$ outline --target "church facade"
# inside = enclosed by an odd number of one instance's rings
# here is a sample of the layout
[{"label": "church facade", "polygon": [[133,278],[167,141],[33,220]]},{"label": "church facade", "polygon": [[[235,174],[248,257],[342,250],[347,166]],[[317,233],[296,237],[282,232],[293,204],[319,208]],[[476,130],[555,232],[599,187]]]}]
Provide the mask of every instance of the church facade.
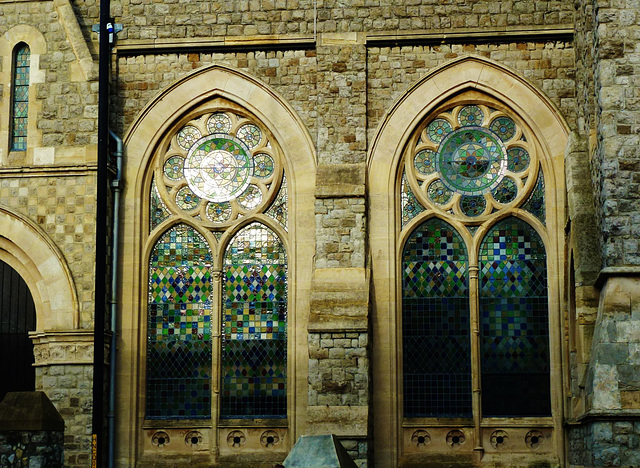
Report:
[{"label": "church facade", "polygon": [[[0,334],[4,381],[1,391],[42,390],[65,419],[65,466],[91,466],[93,413],[102,406],[115,466],[272,466],[282,462],[301,435],[335,434],[359,466],[502,466],[541,467],[631,466],[640,464],[640,80],[640,18],[637,1],[327,0],[111,0],[111,17],[120,25],[110,56],[109,122],[111,154],[108,197],[97,197],[99,88],[97,0],[0,0],[0,276],[2,283]],[[107,298],[96,298],[96,229],[100,204],[108,207]],[[107,304],[105,363],[97,367],[94,358],[94,309],[100,300]],[[95,373],[114,383],[112,403],[94,401]]]}]

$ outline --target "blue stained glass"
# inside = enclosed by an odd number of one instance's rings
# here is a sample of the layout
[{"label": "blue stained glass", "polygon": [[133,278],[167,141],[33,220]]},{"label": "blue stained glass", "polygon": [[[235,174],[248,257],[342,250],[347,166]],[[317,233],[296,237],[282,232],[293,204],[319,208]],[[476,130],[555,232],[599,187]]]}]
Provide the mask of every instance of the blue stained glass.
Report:
[{"label": "blue stained glass", "polygon": [[275,233],[261,224],[253,223],[239,232],[230,243],[225,255],[223,319],[221,365],[221,418],[286,418],[287,286],[287,264],[284,246]]},{"label": "blue stained glass", "polygon": [[25,44],[19,46],[15,53],[13,82],[12,107],[12,114],[11,123],[12,127],[11,136],[11,151],[26,151],[27,138],[26,140],[28,121],[27,122],[28,113],[29,75],[30,73],[30,48]]},{"label": "blue stained glass", "polygon": [[481,367],[483,387],[483,414],[487,416],[541,416],[550,414],[550,397],[547,276],[545,248],[540,237],[532,227],[517,218],[507,218],[494,226],[484,238],[480,251],[480,308],[481,330]]},{"label": "blue stained glass", "polygon": [[402,268],[403,300],[402,304],[403,340],[404,417],[471,417],[471,384],[469,302],[469,295],[467,279],[468,259],[465,245],[458,233],[449,224],[437,219],[431,219],[422,224],[410,236],[403,250]]},{"label": "blue stained glass", "polygon": [[178,225],[166,232],[158,241],[152,251],[149,266],[147,345],[147,367],[146,418],[151,419],[208,419],[211,414],[211,396],[210,392],[212,351],[211,346],[211,277],[210,272],[211,252],[204,238],[192,228],[184,225]]}]

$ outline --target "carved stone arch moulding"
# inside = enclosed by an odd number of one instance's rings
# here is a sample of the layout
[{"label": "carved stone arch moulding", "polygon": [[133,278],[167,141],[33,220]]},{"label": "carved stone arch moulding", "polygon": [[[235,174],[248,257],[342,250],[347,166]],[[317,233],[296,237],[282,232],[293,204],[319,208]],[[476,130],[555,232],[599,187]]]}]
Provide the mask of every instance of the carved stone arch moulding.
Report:
[{"label": "carved stone arch moulding", "polygon": [[77,328],[79,323],[79,310],[77,294],[70,270],[62,254],[50,238],[33,222],[24,216],[0,207],[0,223],[3,227],[0,237],[0,256],[17,270],[25,280],[33,296],[36,308],[38,332],[73,330]]},{"label": "carved stone arch moulding", "polygon": [[[377,452],[376,462],[395,467],[398,455],[411,450],[404,442],[411,440],[410,425],[418,422],[405,418],[402,403],[403,386],[401,360],[395,357],[394,351],[402,348],[401,319],[397,314],[402,308],[399,252],[403,249],[402,243],[424,222],[438,218],[454,227],[469,250],[469,261],[477,275],[478,250],[486,234],[498,223],[509,217],[525,221],[540,234],[547,248],[549,276],[549,318],[552,371],[551,382],[560,382],[560,351],[562,347],[559,312],[562,269],[565,185],[564,180],[564,152],[568,137],[568,126],[554,104],[539,90],[516,73],[493,61],[470,55],[444,64],[411,87],[390,109],[378,128],[368,156],[370,219],[370,234],[376,310],[372,327],[378,330],[378,346],[373,350],[374,384],[379,390],[373,395],[375,406],[379,409],[374,416],[378,437],[397,434],[391,447]],[[561,428],[560,395],[553,395],[553,425]],[[474,420],[473,442],[470,446],[480,443],[483,437],[480,422]],[[560,429],[553,433],[559,444],[562,438]]]},{"label": "carved stone arch moulding", "polygon": [[[213,300],[197,305],[211,325],[202,325],[203,343],[210,337],[212,358],[203,359],[203,368],[212,390],[195,393],[205,399],[199,405],[212,408],[189,415],[207,422],[193,427],[187,422],[173,422],[192,431],[197,426],[203,442],[213,453],[237,450],[226,443],[226,432],[216,432],[218,425],[228,431],[240,430],[233,421],[242,415],[235,410],[224,413],[220,408],[229,406],[218,395],[219,388],[232,385],[219,377],[228,373],[222,366],[221,353],[231,352],[221,345],[221,340],[237,339],[220,333],[225,321],[223,296],[228,289],[225,258],[229,245],[239,233],[259,231],[272,243],[276,236],[284,248],[283,267],[275,257],[263,262],[273,270],[286,270],[285,302],[292,311],[305,311],[307,298],[296,291],[309,289],[314,247],[314,202],[316,155],[310,134],[292,107],[274,90],[244,72],[217,65],[198,69],[166,88],[141,111],[124,138],[126,156],[122,254],[119,269],[122,281],[131,293],[121,298],[122,319],[122,327],[133,332],[124,339],[123,352],[132,359],[121,362],[119,371],[131,376],[146,401],[119,401],[121,414],[130,415],[117,421],[123,442],[119,448],[122,457],[132,461],[145,458],[152,443],[139,435],[142,428],[150,425],[175,439],[174,428],[165,427],[165,420],[178,417],[161,404],[149,403],[149,368],[159,365],[146,358],[148,349],[157,343],[145,338],[152,321],[148,302],[151,290],[149,273],[157,245],[170,245],[164,239],[173,235],[198,245],[199,257],[190,260],[194,269],[202,269],[204,289]],[[296,327],[296,314],[292,313],[283,323],[287,334],[283,349],[288,353],[282,404],[273,415],[281,418],[278,442],[261,444],[271,450],[286,450],[294,441],[293,420],[304,414],[304,399],[298,397],[296,369],[297,342],[307,342],[304,327]],[[194,294],[184,301],[195,304],[204,294]],[[200,328],[196,335],[200,341]]]}]

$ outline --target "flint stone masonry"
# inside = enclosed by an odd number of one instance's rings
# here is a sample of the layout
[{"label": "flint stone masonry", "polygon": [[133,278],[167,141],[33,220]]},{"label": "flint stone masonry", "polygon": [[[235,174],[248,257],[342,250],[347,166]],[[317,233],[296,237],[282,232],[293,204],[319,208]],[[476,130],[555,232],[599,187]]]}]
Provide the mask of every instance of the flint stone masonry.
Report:
[{"label": "flint stone masonry", "polygon": [[0,404],[0,467],[63,468],[64,421],[44,392],[12,392],[7,394]]},{"label": "flint stone masonry", "polygon": [[617,419],[586,423],[582,426],[570,429],[569,434],[569,459],[571,464],[583,466],[626,466],[631,467],[640,465],[640,420],[622,420]]}]

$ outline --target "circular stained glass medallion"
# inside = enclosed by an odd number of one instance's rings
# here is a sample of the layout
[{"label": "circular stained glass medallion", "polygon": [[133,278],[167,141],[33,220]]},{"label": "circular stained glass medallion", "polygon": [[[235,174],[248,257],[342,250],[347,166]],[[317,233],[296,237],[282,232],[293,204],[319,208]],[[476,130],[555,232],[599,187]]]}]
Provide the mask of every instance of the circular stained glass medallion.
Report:
[{"label": "circular stained glass medallion", "polygon": [[525,170],[529,165],[530,158],[528,152],[522,148],[516,147],[508,150],[508,169],[513,172],[520,172]]},{"label": "circular stained glass medallion", "polygon": [[186,125],[178,132],[176,137],[178,145],[185,150],[189,150],[194,143],[202,137],[200,130],[196,127],[192,125]]},{"label": "circular stained glass medallion", "polygon": [[213,202],[221,202],[228,201],[243,193],[249,185],[251,176],[253,175],[254,167],[250,151],[243,141],[226,134],[213,134],[199,140],[193,145],[187,156],[184,167],[184,175],[190,188],[196,195]]},{"label": "circular stained glass medallion", "polygon": [[187,211],[192,210],[196,208],[200,202],[200,198],[191,191],[189,187],[182,187],[176,194],[176,204],[182,209]]},{"label": "circular stained glass medallion", "polygon": [[165,162],[164,167],[164,173],[167,178],[175,181],[181,179],[183,175],[184,158],[177,156],[172,156]]},{"label": "circular stained glass medallion", "polygon": [[429,137],[432,141],[436,143],[440,143],[447,134],[452,131],[452,126],[447,120],[443,119],[436,119],[430,123],[427,128],[427,133]]},{"label": "circular stained glass medallion", "polygon": [[509,140],[516,134],[516,129],[514,121],[508,117],[499,117],[492,121],[489,128],[504,142]]},{"label": "circular stained glass medallion", "polygon": [[249,185],[245,192],[237,198],[237,201],[240,206],[247,210],[251,210],[257,207],[261,203],[262,199],[262,194],[259,188],[255,185]]},{"label": "circular stained glass medallion", "polygon": [[505,204],[510,202],[514,200],[517,194],[518,189],[516,185],[512,179],[505,177],[497,187],[492,192],[495,199],[499,202]]},{"label": "circular stained glass medallion", "polygon": [[482,196],[463,196],[460,200],[460,208],[463,213],[467,216],[471,217],[475,217],[481,215],[484,211],[486,207],[486,199]]},{"label": "circular stained glass medallion", "polygon": [[417,171],[422,174],[428,175],[435,172],[435,153],[430,150],[423,150],[418,152],[415,156],[414,161],[414,165]]},{"label": "circular stained glass medallion", "polygon": [[452,196],[452,192],[448,188],[444,186],[440,180],[436,180],[428,186],[428,195],[430,199],[434,202],[438,204],[446,204],[450,200]]},{"label": "circular stained glass medallion", "polygon": [[269,155],[265,153],[260,153],[254,156],[254,174],[256,177],[265,178],[269,177],[274,171],[274,162],[273,158]]},{"label": "circular stained glass medallion", "polygon": [[227,202],[223,202],[221,203],[209,203],[206,208],[206,215],[211,221],[220,223],[228,220],[231,216],[232,212],[231,205]]},{"label": "circular stained glass medallion", "polygon": [[475,127],[462,127],[450,133],[440,144],[436,161],[436,168],[440,174],[443,183],[450,189],[465,195],[478,195],[489,191],[499,184],[504,174],[507,164],[506,151],[502,143],[497,136],[487,129],[473,126]]},{"label": "circular stained glass medallion", "polygon": [[238,129],[237,133],[237,137],[241,140],[250,148],[255,148],[259,144],[262,137],[260,129],[256,125],[250,124],[246,124]]},{"label": "circular stained glass medallion", "polygon": [[230,118],[225,114],[221,112],[212,114],[207,123],[207,128],[210,133],[228,133],[231,129],[232,124]]},{"label": "circular stained glass medallion", "polygon": [[458,120],[461,126],[477,126],[481,125],[484,119],[484,115],[481,109],[478,106],[472,105],[464,107],[459,113],[458,116]]}]

